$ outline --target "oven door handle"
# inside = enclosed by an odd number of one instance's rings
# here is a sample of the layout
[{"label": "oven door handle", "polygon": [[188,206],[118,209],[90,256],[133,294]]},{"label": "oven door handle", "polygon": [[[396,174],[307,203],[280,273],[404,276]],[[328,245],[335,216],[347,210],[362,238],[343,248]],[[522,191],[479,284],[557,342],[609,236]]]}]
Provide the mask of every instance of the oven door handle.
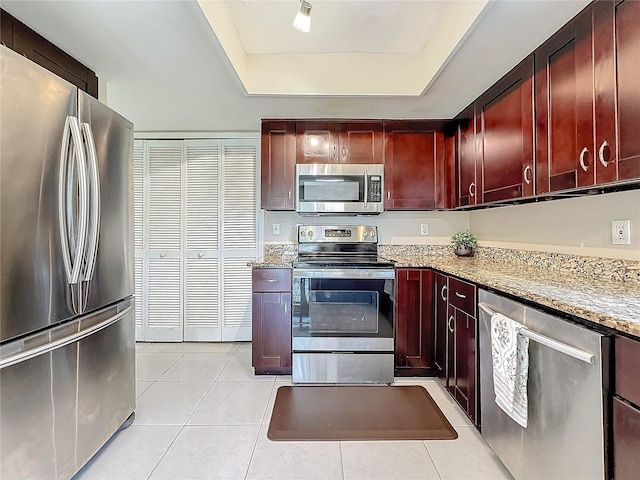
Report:
[{"label": "oven door handle", "polygon": [[293,278],[315,278],[338,279],[395,279],[395,271],[392,269],[378,269],[356,268],[335,268],[321,269],[299,268],[293,268]]}]

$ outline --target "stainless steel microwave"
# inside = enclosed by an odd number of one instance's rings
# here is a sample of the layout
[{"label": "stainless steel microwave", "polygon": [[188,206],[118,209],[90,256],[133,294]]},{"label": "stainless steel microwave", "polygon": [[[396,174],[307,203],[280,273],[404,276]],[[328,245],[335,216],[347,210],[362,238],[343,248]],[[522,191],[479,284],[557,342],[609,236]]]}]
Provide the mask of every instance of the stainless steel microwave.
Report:
[{"label": "stainless steel microwave", "polygon": [[383,211],[384,173],[384,166],[380,164],[297,164],[296,169],[296,211],[303,215],[351,215],[378,214]]}]

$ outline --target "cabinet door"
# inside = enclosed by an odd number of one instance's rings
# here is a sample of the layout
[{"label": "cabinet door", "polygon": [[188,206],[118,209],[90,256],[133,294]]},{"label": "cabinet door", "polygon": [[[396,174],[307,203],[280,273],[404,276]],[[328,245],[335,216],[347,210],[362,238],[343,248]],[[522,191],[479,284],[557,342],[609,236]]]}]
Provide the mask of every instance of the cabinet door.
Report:
[{"label": "cabinet door", "polygon": [[614,396],[613,402],[613,478],[619,480],[634,479],[638,477],[638,471],[640,471],[640,439],[640,410]]},{"label": "cabinet door", "polygon": [[433,288],[432,271],[419,269],[397,269],[396,353],[396,367],[418,369],[413,373],[430,374],[433,370],[433,312],[432,314]]},{"label": "cabinet door", "polygon": [[294,210],[295,204],[295,124],[291,122],[262,122],[261,149],[261,208],[268,210]]},{"label": "cabinet door", "polygon": [[592,12],[588,8],[566,25],[535,52],[535,100],[537,147],[536,165],[537,193],[561,191],[595,184],[594,166],[593,97]]},{"label": "cabinet door", "polygon": [[477,186],[477,182],[480,178],[476,171],[476,159],[477,155],[476,134],[476,120],[473,106],[468,108],[458,125],[458,138],[457,159],[458,181],[458,206],[467,206],[479,203],[477,194],[483,190]]},{"label": "cabinet door", "polygon": [[434,360],[434,367],[435,373],[445,387],[447,386],[447,348],[448,330],[447,326],[448,314],[448,277],[438,273],[434,273],[434,286],[435,325]]},{"label": "cabinet door", "polygon": [[618,126],[618,180],[640,179],[640,74],[640,6],[640,2],[629,0],[615,3],[615,35],[616,63]]},{"label": "cabinet door", "polygon": [[354,164],[383,164],[383,158],[382,139],[383,123],[341,123],[339,130],[339,146],[338,151],[339,163]]},{"label": "cabinet door", "polygon": [[341,163],[338,156],[339,130],[339,125],[335,123],[325,122],[296,122],[295,126],[296,156],[295,163],[303,164],[312,163]]},{"label": "cabinet door", "polygon": [[[12,27],[13,40],[6,45],[34,62],[59,76],[95,98],[98,98],[98,79],[94,72],[24,24],[7,14],[3,11],[3,30],[5,25]],[[1,38],[5,39],[5,33]]]},{"label": "cabinet door", "polygon": [[385,210],[422,210],[446,207],[445,202],[444,185],[445,179],[443,166],[444,162],[444,134],[440,132],[426,131],[413,123],[405,126],[396,126],[385,128],[385,186],[387,190],[385,205]]},{"label": "cabinet door", "polygon": [[454,307],[449,306],[449,314],[454,331],[453,350],[454,348],[453,361],[453,383],[450,383],[449,388],[453,396],[470,418],[475,422],[475,409],[476,401],[475,397],[476,385],[476,319],[469,315]]},{"label": "cabinet door", "polygon": [[480,150],[478,158],[482,163],[483,180],[482,203],[530,196],[534,194],[534,169],[533,94],[533,56],[530,56],[489,89],[477,102],[476,112],[479,117],[476,127],[478,131]]},{"label": "cabinet door", "polygon": [[252,330],[252,366],[257,369],[280,368],[291,367],[291,292],[254,292],[252,296],[252,315],[253,319]]}]

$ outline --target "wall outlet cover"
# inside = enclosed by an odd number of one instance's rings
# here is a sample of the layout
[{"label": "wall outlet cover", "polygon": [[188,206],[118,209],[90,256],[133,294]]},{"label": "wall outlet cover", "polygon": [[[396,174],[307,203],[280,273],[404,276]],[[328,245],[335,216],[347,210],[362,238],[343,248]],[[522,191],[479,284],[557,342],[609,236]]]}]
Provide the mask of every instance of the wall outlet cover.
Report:
[{"label": "wall outlet cover", "polygon": [[630,220],[619,220],[615,221],[612,221],[612,244],[617,245],[630,245],[630,232],[631,224]]},{"label": "wall outlet cover", "polygon": [[275,223],[273,224],[272,225],[272,234],[275,235],[279,235],[280,233],[280,224]]},{"label": "wall outlet cover", "polygon": [[423,236],[429,235],[429,233],[428,224],[421,224],[420,233]]}]

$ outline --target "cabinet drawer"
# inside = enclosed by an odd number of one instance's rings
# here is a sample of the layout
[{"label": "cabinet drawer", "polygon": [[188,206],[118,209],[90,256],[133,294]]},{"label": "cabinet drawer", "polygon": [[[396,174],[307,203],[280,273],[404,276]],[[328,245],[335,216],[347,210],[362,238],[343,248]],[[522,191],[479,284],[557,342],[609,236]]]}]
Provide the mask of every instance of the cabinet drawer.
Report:
[{"label": "cabinet drawer", "polygon": [[625,337],[615,337],[615,393],[635,404],[640,406],[640,382],[638,382],[638,373],[640,370],[640,341],[636,341]]},{"label": "cabinet drawer", "polygon": [[475,285],[450,277],[449,280],[449,290],[448,295],[449,303],[457,308],[474,317],[476,317],[475,309],[476,307],[476,289]]},{"label": "cabinet drawer", "polygon": [[613,396],[613,451],[614,479],[637,479],[640,466],[640,457],[637,452],[640,451],[640,411]]},{"label": "cabinet drawer", "polygon": [[254,268],[252,272],[252,286],[253,292],[285,292],[291,290],[291,269],[287,268]]}]

